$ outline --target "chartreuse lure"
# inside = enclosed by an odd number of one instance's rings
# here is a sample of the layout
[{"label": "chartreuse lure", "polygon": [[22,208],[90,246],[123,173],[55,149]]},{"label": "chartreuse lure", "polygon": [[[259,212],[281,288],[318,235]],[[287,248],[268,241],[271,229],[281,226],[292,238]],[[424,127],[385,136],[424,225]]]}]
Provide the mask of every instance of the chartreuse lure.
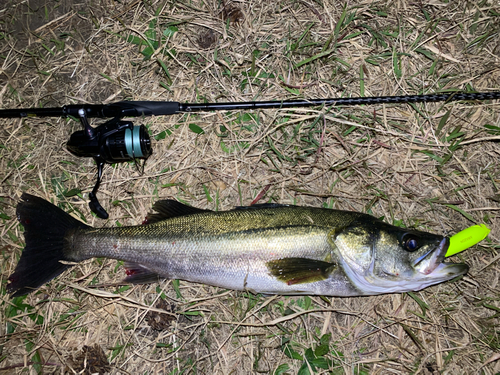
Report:
[{"label": "chartreuse lure", "polygon": [[448,257],[456,254],[478,243],[484,239],[490,233],[490,229],[484,224],[475,225],[461,231],[450,238],[450,244],[447,252],[445,256]]}]

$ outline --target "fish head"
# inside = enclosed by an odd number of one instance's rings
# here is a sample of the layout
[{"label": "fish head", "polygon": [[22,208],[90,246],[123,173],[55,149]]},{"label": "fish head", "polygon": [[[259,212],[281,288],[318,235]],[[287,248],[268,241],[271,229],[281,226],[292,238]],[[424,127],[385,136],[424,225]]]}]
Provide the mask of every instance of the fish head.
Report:
[{"label": "fish head", "polygon": [[410,229],[402,228],[390,225],[368,215],[363,215],[348,226],[332,233],[332,239],[345,272],[355,288],[364,294],[372,295],[376,294],[415,291],[449,280],[464,274],[468,271],[468,265],[443,262],[450,242],[448,237]]}]

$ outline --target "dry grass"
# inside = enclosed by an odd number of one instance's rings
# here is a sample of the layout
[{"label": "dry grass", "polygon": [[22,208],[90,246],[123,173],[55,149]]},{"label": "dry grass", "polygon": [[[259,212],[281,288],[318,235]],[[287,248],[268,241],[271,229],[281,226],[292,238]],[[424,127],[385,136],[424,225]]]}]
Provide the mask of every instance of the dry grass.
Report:
[{"label": "dry grass", "polygon": [[[0,131],[0,219],[2,262],[0,349],[0,373],[72,373],[92,364],[92,371],[129,374],[222,373],[328,373],[339,374],[448,373],[498,373],[500,291],[498,283],[499,178],[499,128],[488,131],[485,125],[499,126],[498,103],[456,103],[448,104],[396,105],[349,108],[326,108],[195,114],[140,119],[158,140],[141,176],[132,164],[106,168],[99,197],[111,218],[106,222],[91,216],[85,199],[95,179],[93,160],[73,157],[64,146],[70,134],[81,126],[67,119],[2,119]],[[6,0],[0,10],[0,108],[49,106],[77,103],[106,103],[121,100],[231,101],[406,94],[452,89],[498,90],[500,74],[500,8],[496,2],[452,2],[368,1],[341,3],[330,0],[264,1],[92,1]],[[12,272],[23,246],[22,230],[15,219],[15,204],[24,190],[74,210],[92,226],[139,225],[154,201],[163,198],[179,199],[201,208],[221,210],[250,203],[266,186],[270,186],[263,200],[369,212],[388,221],[451,235],[475,222],[488,224],[492,230],[488,240],[459,256],[472,267],[468,277],[416,293],[363,298],[265,297],[183,282],[166,281],[158,285],[92,287],[119,281],[124,274],[114,261],[93,260],[80,265],[25,298],[10,299],[5,293],[6,277]],[[151,314],[160,299],[170,315]],[[159,43],[152,49],[131,42],[149,39]],[[64,197],[64,192],[80,187],[82,196]],[[193,134],[188,124],[201,126],[205,134]]]}]

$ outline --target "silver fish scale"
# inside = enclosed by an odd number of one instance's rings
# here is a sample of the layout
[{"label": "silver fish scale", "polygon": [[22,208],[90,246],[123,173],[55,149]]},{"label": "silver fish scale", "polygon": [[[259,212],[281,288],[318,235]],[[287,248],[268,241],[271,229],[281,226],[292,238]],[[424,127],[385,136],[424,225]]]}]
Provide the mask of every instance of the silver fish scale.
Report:
[{"label": "silver fish scale", "polygon": [[259,292],[289,294],[310,293],[312,287],[316,293],[322,282],[291,285],[278,280],[270,274],[266,262],[284,258],[305,258],[324,261],[328,259],[334,261],[336,257],[328,240],[328,234],[333,230],[347,225],[362,214],[340,211],[309,208],[300,208],[291,206],[268,209],[247,209],[219,212],[209,212],[172,218],[146,226],[110,228],[83,230],[75,234],[72,243],[75,262],[92,257],[108,257],[137,263],[155,273],[167,278],[175,278],[233,289]]}]

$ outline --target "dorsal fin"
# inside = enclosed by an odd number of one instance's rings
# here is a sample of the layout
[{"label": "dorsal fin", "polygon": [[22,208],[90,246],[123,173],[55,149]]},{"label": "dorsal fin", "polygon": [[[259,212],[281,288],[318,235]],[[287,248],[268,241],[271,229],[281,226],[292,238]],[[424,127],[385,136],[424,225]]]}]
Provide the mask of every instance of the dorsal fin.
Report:
[{"label": "dorsal fin", "polygon": [[165,220],[170,218],[190,215],[209,211],[185,205],[181,203],[174,200],[161,200],[156,202],[153,206],[154,213],[149,213],[146,218],[145,222],[142,224],[150,224]]},{"label": "dorsal fin", "polygon": [[259,203],[261,204],[256,204],[249,206],[237,206],[233,209],[236,210],[244,210],[259,209],[270,208],[289,207],[296,207],[292,205],[281,204],[275,203]]}]

